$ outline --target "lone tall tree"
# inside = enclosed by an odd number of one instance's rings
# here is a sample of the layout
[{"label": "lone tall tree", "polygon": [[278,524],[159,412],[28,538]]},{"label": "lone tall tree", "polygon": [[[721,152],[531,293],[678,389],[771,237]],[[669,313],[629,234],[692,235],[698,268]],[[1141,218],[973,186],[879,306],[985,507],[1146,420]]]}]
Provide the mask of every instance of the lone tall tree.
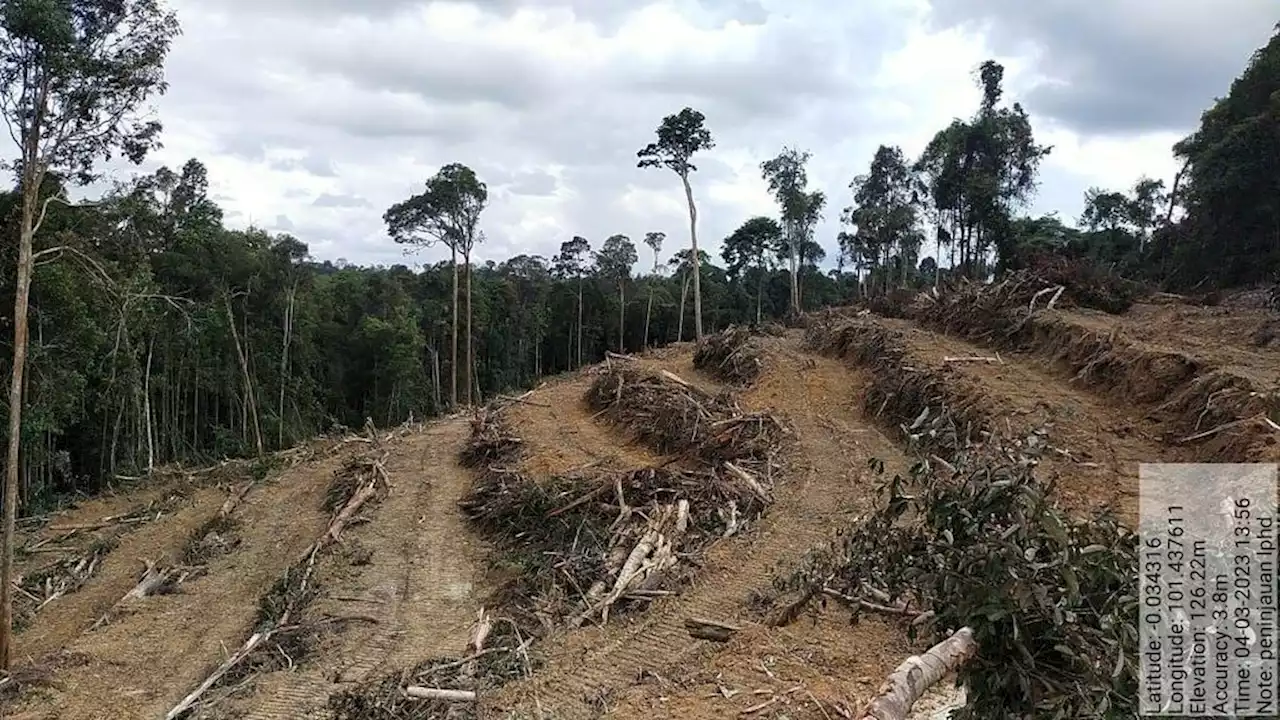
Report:
[{"label": "lone tall tree", "polygon": [[699,270],[699,257],[697,239],[697,212],[688,175],[698,169],[689,161],[694,153],[715,147],[711,132],[704,127],[705,116],[699,111],[686,107],[678,113],[665,117],[657,131],[657,142],[649,144],[637,153],[639,168],[665,167],[676,173],[681,179],[685,193],[690,217],[690,226],[692,269],[696,338],[701,341],[703,334]]},{"label": "lone tall tree", "polygon": [[479,218],[487,203],[487,186],[477,178],[473,170],[459,162],[443,166],[427,183],[424,191],[390,207],[383,216],[391,236],[397,243],[427,246],[443,243],[451,250],[452,284],[451,406],[458,403],[458,341],[459,279],[457,256],[462,253],[467,276],[467,368],[465,398],[470,403],[472,383],[472,370],[470,274],[470,254],[476,240]]},{"label": "lone tall tree", "polygon": [[179,27],[176,18],[157,0],[5,0],[0,6],[0,111],[19,150],[16,167],[21,193],[15,311],[4,500],[3,563],[0,580],[0,666],[10,668],[12,615],[11,580],[14,523],[19,493],[19,459],[30,284],[34,265],[33,241],[55,196],[39,197],[46,174],[54,169],[82,182],[92,179],[94,164],[119,152],[138,163],[156,143],[161,124],[138,113],[147,99],[166,90],[162,66]]},{"label": "lone tall tree", "polygon": [[762,216],[757,216],[746,221],[723,241],[722,257],[726,260],[729,273],[734,276],[742,276],[749,268],[757,273],[757,297],[755,321],[759,325],[762,320],[762,299],[764,282],[767,276],[770,251],[783,246],[783,230],[773,218]]}]

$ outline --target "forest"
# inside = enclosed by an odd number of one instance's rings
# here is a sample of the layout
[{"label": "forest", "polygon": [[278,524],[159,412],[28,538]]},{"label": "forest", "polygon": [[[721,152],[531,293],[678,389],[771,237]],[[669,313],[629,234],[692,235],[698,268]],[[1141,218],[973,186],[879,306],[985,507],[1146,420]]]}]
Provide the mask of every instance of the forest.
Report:
[{"label": "forest", "polygon": [[[1155,288],[1178,292],[1271,283],[1280,269],[1280,34],[1273,35],[1173,152],[1182,169],[1171,181],[1139,177],[1132,188],[1088,188],[1082,218],[1028,217],[1039,165],[1052,149],[1036,142],[1029,113],[1004,97],[1002,65],[989,60],[975,70],[982,98],[970,116],[943,126],[917,158],[887,145],[858,160],[848,188],[812,189],[805,172],[809,151],[786,147],[759,168],[776,202],[776,215],[744,218],[716,256],[697,246],[697,155],[714,148],[714,120],[689,107],[662,119],[653,138],[636,138],[638,167],[673,171],[689,204],[689,228],[651,228],[643,237],[565,238],[557,254],[472,263],[472,253],[482,236],[488,189],[461,157],[423,180],[423,191],[385,210],[388,243],[447,246],[452,259],[425,268],[340,266],[311,258],[305,239],[228,226],[209,192],[209,175],[199,159],[139,176],[88,203],[67,200],[114,153],[140,162],[161,136],[160,126],[138,114],[146,101],[164,91],[163,66],[178,20],[156,0],[5,3],[0,23],[0,107],[16,145],[7,157],[12,189],[0,195],[2,297],[16,299],[2,313],[10,469],[22,515],[172,463],[197,463],[262,454],[340,427],[381,426],[437,415],[599,360],[608,351],[627,352],[688,339],[731,325],[793,320],[805,311],[962,278],[984,281],[1045,251],[1084,259]],[[845,229],[835,238],[815,237],[817,220],[837,212]]]}]

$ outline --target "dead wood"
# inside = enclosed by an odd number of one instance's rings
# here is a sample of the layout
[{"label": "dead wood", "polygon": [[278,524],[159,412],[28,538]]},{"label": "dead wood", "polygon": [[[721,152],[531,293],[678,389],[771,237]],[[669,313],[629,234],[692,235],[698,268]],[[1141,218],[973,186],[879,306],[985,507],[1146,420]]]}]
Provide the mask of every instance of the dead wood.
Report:
[{"label": "dead wood", "polygon": [[410,698],[430,700],[442,700],[450,702],[474,702],[476,698],[476,693],[472,691],[423,687],[417,686],[410,686],[405,689],[405,694]]},{"label": "dead wood", "polygon": [[718,621],[701,618],[691,617],[684,620],[684,626],[691,637],[718,642],[727,642],[737,632],[742,629],[742,627]]},{"label": "dead wood", "polygon": [[975,656],[978,649],[971,629],[965,626],[920,656],[911,656],[900,664],[881,687],[876,696],[859,715],[859,720],[906,720],[914,703],[931,687]]},{"label": "dead wood", "polygon": [[693,358],[694,366],[720,380],[737,385],[748,385],[758,378],[764,367],[764,354],[759,342],[747,327],[731,326],[718,333],[704,337],[696,346]]}]

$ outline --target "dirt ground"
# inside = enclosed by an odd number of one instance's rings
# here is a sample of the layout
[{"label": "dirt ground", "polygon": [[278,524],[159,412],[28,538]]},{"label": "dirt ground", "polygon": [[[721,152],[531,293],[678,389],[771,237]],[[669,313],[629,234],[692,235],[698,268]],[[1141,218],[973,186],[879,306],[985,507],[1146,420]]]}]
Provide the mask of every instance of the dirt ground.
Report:
[{"label": "dirt ground", "polygon": [[1122,334],[1139,343],[1168,351],[1186,353],[1217,367],[1246,376],[1260,387],[1275,387],[1280,381],[1280,354],[1277,350],[1280,334],[1265,346],[1255,345],[1254,336],[1266,324],[1274,325],[1280,317],[1272,310],[1224,307],[1208,307],[1180,304],[1158,305],[1138,303],[1121,316],[1111,315],[1097,311],[1075,310],[1061,313],[1063,317],[1101,332]]}]

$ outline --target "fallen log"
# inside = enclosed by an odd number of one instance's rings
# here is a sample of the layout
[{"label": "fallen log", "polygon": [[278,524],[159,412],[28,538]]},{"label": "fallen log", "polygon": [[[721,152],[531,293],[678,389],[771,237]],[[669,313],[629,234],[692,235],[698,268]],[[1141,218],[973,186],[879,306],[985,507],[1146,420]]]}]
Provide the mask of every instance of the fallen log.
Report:
[{"label": "fallen log", "polygon": [[742,629],[740,626],[732,625],[722,622],[703,618],[691,617],[684,620],[684,625],[690,636],[694,638],[708,640],[716,642],[726,642],[737,632]]},{"label": "fallen log", "polygon": [[926,690],[969,660],[978,652],[971,628],[965,626],[920,656],[911,656],[901,663],[889,676],[876,695],[858,716],[858,720],[906,720],[914,703],[923,695]]},{"label": "fallen log", "polygon": [[476,693],[472,691],[423,687],[417,686],[408,686],[405,691],[406,696],[416,699],[437,700],[452,702],[474,702],[476,698]]}]

